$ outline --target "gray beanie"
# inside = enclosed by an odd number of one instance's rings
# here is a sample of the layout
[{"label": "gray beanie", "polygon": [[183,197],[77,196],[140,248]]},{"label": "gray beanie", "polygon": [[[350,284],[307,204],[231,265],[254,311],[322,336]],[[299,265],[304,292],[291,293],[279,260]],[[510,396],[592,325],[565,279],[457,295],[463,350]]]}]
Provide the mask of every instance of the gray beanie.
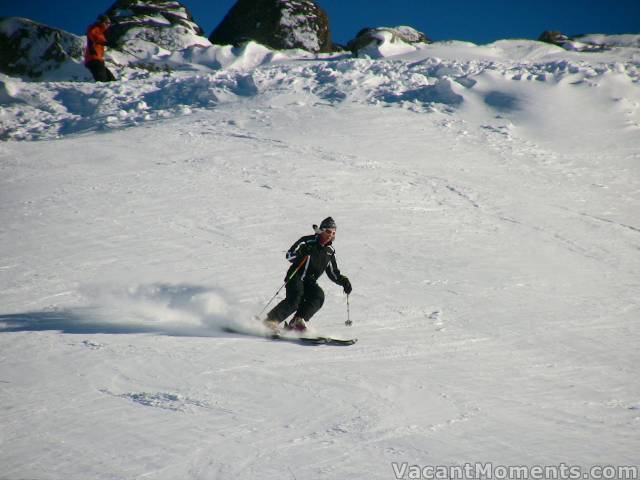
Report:
[{"label": "gray beanie", "polygon": [[320,227],[321,230],[327,229],[331,228],[336,229],[337,227],[336,223],[332,217],[327,217],[321,222]]}]

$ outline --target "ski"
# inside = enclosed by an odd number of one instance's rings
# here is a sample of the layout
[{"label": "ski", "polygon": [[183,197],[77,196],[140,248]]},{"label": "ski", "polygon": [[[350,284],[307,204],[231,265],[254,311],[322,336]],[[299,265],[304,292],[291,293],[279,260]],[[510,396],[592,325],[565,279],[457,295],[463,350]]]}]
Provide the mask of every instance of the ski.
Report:
[{"label": "ski", "polygon": [[[358,339],[356,338],[348,339],[344,339],[326,336],[317,336],[313,337],[291,337],[296,339],[302,343],[308,343],[317,345],[326,344],[324,345],[347,346],[352,345],[356,343]],[[288,338],[286,337],[279,337],[282,338]]]},{"label": "ski", "polygon": [[357,343],[357,338],[345,339],[322,335],[318,336],[291,335],[287,332],[276,331],[272,332],[259,332],[252,329],[244,329],[240,327],[235,327],[227,326],[223,328],[223,332],[263,338],[276,341],[281,341],[306,345],[318,345],[349,346]]}]

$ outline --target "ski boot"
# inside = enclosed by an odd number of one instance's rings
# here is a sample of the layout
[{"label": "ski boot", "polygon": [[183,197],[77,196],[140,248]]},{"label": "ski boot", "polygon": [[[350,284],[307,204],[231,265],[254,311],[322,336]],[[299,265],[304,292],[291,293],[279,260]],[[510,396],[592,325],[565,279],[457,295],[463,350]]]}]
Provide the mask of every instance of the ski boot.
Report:
[{"label": "ski boot", "polygon": [[303,317],[295,316],[293,318],[288,324],[286,328],[293,331],[299,332],[303,332],[307,330],[306,323]]}]

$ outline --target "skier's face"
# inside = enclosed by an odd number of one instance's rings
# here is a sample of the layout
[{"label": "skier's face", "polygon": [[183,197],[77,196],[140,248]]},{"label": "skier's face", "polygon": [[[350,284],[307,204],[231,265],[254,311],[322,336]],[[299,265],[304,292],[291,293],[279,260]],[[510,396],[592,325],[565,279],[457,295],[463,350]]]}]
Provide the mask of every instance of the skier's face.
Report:
[{"label": "skier's face", "polygon": [[323,246],[324,245],[335,239],[336,233],[336,229],[334,228],[331,228],[327,229],[323,229],[323,230],[320,235],[320,242]]}]

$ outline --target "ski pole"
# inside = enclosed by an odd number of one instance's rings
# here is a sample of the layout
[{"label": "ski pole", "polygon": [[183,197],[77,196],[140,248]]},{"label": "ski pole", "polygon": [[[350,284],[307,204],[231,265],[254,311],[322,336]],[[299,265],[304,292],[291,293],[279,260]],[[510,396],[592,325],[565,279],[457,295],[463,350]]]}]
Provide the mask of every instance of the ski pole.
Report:
[{"label": "ski pole", "polygon": [[130,55],[139,60],[146,60],[133,52],[129,50],[122,45],[117,45],[119,46],[111,46],[110,48],[117,51]]},{"label": "ski pole", "polygon": [[285,281],[275,294],[263,308],[256,316],[256,318],[259,318],[269,305],[270,305],[280,292],[289,282],[296,274],[300,269],[309,259],[309,255],[306,255],[300,263],[292,273]]},{"label": "ski pole", "polygon": [[350,318],[350,309],[349,296],[347,293],[347,320],[345,321],[345,325],[347,326],[351,326],[353,323],[351,319]]},{"label": "ski pole", "polygon": [[121,46],[116,48],[116,49],[120,49],[121,51],[134,57],[140,60],[144,60],[142,58],[125,48]]}]

